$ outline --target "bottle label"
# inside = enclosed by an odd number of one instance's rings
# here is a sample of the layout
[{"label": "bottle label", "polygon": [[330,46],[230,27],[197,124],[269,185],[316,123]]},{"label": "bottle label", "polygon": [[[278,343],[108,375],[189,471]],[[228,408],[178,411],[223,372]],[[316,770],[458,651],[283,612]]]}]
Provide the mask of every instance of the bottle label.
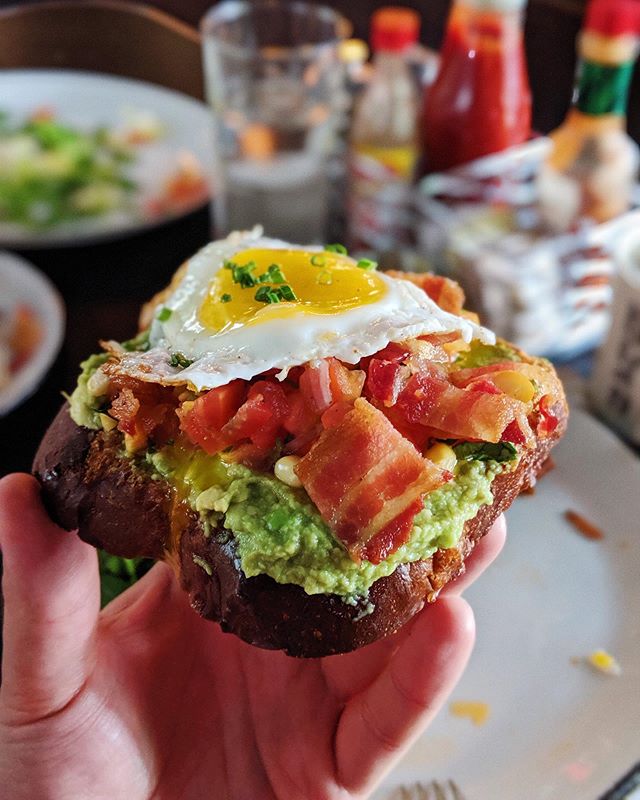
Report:
[{"label": "bottle label", "polygon": [[600,115],[609,114],[624,115],[626,111],[629,88],[633,72],[633,61],[617,65],[606,65],[596,62],[586,61],[582,64],[579,77],[578,94],[576,105],[581,112],[591,115]]},{"label": "bottle label", "polygon": [[351,246],[380,251],[385,251],[410,241],[412,226],[412,182],[419,154],[416,146],[412,144],[395,147],[379,147],[360,144],[352,148],[349,160],[349,200],[348,205],[350,240]]}]

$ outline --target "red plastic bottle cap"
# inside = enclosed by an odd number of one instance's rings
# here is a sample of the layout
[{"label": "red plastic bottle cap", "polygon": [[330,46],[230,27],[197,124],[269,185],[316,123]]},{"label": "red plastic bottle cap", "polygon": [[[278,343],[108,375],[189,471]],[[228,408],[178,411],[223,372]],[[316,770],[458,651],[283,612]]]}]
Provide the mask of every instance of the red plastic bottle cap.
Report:
[{"label": "red plastic bottle cap", "polygon": [[378,9],[372,16],[371,25],[371,44],[374,51],[382,50],[396,52],[401,52],[417,42],[419,34],[420,20],[419,14],[411,9],[398,6],[391,6]]},{"label": "red plastic bottle cap", "polygon": [[615,36],[640,32],[640,0],[591,0],[586,12],[584,29],[607,36]]}]

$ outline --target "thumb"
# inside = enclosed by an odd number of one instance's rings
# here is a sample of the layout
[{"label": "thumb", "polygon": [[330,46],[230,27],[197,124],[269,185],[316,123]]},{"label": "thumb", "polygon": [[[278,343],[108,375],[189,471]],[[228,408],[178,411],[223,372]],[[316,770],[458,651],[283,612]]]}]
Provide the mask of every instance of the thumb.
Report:
[{"label": "thumb", "polygon": [[99,575],[95,550],[72,534],[62,530],[52,523],[42,506],[37,481],[28,475],[14,473],[0,481],[0,546],[3,558],[4,631],[3,640],[2,684],[0,688],[0,713],[5,722],[22,723],[31,722],[60,710],[80,691],[92,669],[94,654],[94,641],[99,609]]}]

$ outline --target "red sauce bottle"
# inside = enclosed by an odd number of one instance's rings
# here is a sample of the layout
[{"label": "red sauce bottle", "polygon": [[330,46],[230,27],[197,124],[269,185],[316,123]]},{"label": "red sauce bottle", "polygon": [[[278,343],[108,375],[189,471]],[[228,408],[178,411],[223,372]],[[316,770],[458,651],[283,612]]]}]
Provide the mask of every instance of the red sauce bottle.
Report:
[{"label": "red sauce bottle", "polygon": [[526,0],[455,0],[447,25],[438,76],[428,91],[423,122],[424,165],[427,172],[441,171],[526,141],[531,134],[531,100],[522,35],[522,8]]}]

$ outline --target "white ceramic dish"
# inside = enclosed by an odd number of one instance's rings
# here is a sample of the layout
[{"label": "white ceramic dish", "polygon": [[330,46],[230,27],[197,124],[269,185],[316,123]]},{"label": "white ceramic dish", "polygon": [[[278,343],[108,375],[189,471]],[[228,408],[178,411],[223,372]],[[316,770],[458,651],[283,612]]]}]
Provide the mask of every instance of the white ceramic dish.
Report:
[{"label": "white ceramic dish", "polygon": [[[25,70],[0,71],[0,110],[8,112],[11,118],[24,119],[41,107],[54,109],[57,119],[82,129],[91,130],[104,125],[115,127],[131,110],[149,112],[157,118],[164,128],[163,136],[155,143],[141,148],[131,175],[137,184],[141,202],[155,195],[162,181],[167,179],[177,166],[179,154],[187,152],[194,156],[206,177],[210,182],[213,144],[211,115],[207,106],[189,97],[156,85],[130,79],[103,74],[65,70]],[[115,238],[157,225],[192,211],[206,202],[201,199],[176,211],[144,216],[128,215],[121,212],[59,225],[44,231],[34,231],[12,224],[0,223],[0,245],[15,248],[36,248],[84,245]]]},{"label": "white ceramic dish", "polygon": [[[597,800],[640,760],[640,460],[607,429],[582,411],[573,411],[567,435],[553,453],[557,468],[541,480],[534,495],[520,497],[508,513],[509,535],[503,554],[465,595],[477,614],[477,643],[468,668],[451,699],[488,702],[491,714],[485,724],[477,727],[467,718],[454,717],[446,706],[374,797],[386,798],[395,787],[421,781],[455,779],[466,800]],[[614,655],[623,670],[619,678],[599,673],[583,661],[585,657],[600,647]],[[564,519],[566,509],[576,510],[606,533],[602,541],[589,541],[575,531]]]},{"label": "white ceramic dish", "polygon": [[24,259],[4,251],[0,251],[0,307],[10,308],[17,304],[26,304],[36,315],[43,331],[43,335],[38,346],[27,362],[15,374],[7,386],[0,390],[0,417],[8,413],[34,392],[55,359],[64,338],[65,314],[62,299],[50,281],[39,271]]}]

